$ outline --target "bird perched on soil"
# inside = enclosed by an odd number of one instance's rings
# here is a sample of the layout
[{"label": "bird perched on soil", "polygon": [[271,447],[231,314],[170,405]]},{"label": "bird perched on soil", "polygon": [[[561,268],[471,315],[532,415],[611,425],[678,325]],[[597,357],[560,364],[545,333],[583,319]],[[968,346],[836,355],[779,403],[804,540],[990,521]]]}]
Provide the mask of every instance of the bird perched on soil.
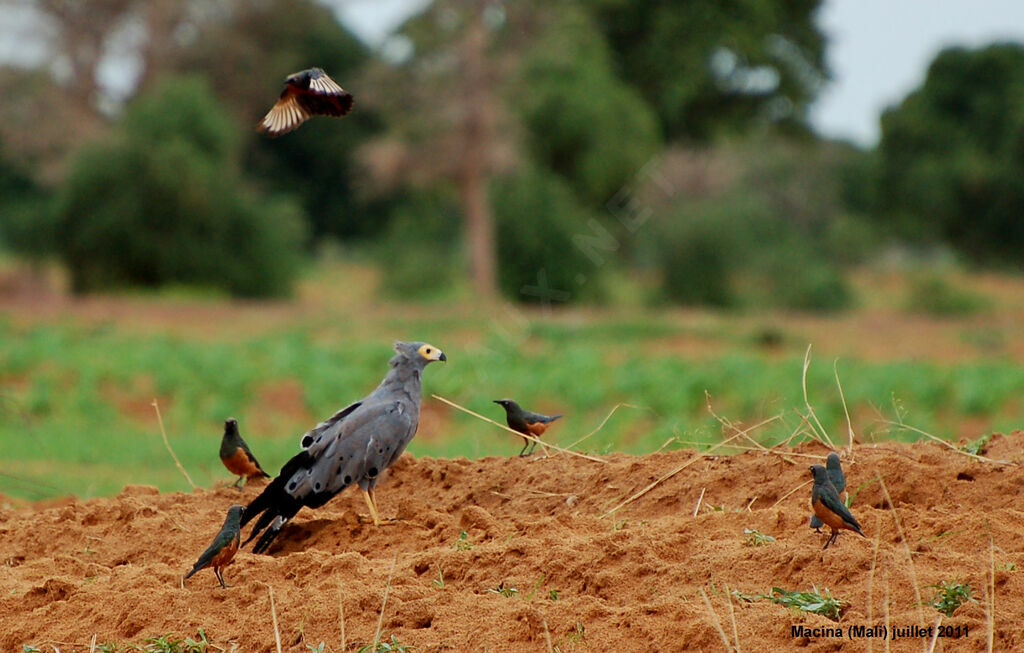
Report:
[{"label": "bird perched on soil", "polygon": [[382,472],[396,461],[416,433],[421,404],[421,374],[426,365],[434,361],[446,361],[447,357],[440,349],[422,342],[397,342],[394,347],[396,354],[389,362],[390,369],[378,387],[367,397],[343,409],[305,434],[301,441],[302,450],[282,467],[281,472],[247,508],[241,525],[260,515],[245,543],[262,533],[254,548],[255,553],[265,552],[283,527],[303,506],[320,507],[351,484],[357,484],[361,488],[375,526],[381,523],[373,491]]},{"label": "bird perched on soil", "polygon": [[[839,455],[833,451],[827,457],[825,465],[828,477],[842,501],[846,486],[846,481],[841,466]],[[820,533],[820,529],[824,524],[816,515],[812,513],[809,527]]]},{"label": "bird perched on soil", "polygon": [[288,76],[285,81],[286,85],[279,98],[258,126],[258,130],[276,136],[292,131],[314,115],[344,116],[351,110],[354,102],[352,95],[335,82],[321,68],[311,68]]},{"label": "bird perched on soil", "polygon": [[227,517],[221,529],[210,546],[202,553],[190,572],[184,578],[189,578],[200,570],[212,566],[216,576],[223,588],[227,588],[223,575],[222,569],[231,563],[239,547],[240,539],[240,520],[245,510],[243,505],[234,505],[229,508]]},{"label": "bird perched on soil", "polygon": [[[507,425],[512,429],[520,433],[533,436],[539,438],[547,429],[552,422],[562,417],[562,415],[547,416],[529,411],[524,409],[511,399],[493,400],[505,409]],[[519,452],[520,457],[531,454],[537,443],[524,437],[524,448]],[[526,451],[527,447],[532,444],[530,451]]]},{"label": "bird perched on soil", "polygon": [[841,529],[845,529],[853,531],[864,536],[860,525],[840,499],[835,487],[829,479],[828,471],[821,465],[811,465],[810,469],[814,482],[812,492],[811,503],[815,514],[824,524],[829,526],[832,532],[822,549],[827,549],[830,544],[836,541]]},{"label": "bird perched on soil", "polygon": [[221,461],[231,473],[240,476],[234,485],[238,488],[245,479],[268,478],[269,474],[264,471],[241,436],[238,427],[237,419],[230,418],[226,420],[219,453]]}]

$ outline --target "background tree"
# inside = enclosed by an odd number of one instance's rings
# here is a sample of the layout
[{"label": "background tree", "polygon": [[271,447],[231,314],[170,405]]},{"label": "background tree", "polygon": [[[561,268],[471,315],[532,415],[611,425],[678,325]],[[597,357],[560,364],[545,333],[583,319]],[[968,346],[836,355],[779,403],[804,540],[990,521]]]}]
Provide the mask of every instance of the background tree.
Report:
[{"label": "background tree", "polygon": [[296,272],[302,231],[299,209],[287,200],[255,194],[242,179],[239,169],[238,129],[212,97],[209,86],[200,79],[169,79],[156,86],[130,106],[123,130],[110,142],[86,147],[76,157],[56,205],[53,247],[70,272],[73,291],[82,292],[133,285],[151,287],[176,283],[214,286],[239,296],[287,295]]},{"label": "background tree", "polygon": [[477,295],[486,299],[496,296],[495,223],[487,196],[489,183],[511,144],[506,115],[496,96],[496,88],[508,79],[511,54],[528,18],[523,5],[489,0],[454,0],[432,4],[423,14],[409,21],[402,29],[404,43],[412,49],[408,56],[392,62],[378,62],[369,72],[367,85],[378,89],[370,97],[382,111],[390,130],[367,154],[380,185],[392,192],[397,188],[451,183],[459,195],[473,286]]},{"label": "background tree", "polygon": [[669,140],[685,137],[706,141],[718,131],[742,129],[759,120],[805,131],[806,109],[815,98],[827,74],[825,63],[825,37],[815,19],[822,0],[787,0],[783,2],[765,2],[761,0],[731,0],[727,2],[692,2],[685,0],[585,0],[616,56],[620,78],[635,86],[655,109]]},{"label": "background tree", "polygon": [[175,71],[206,76],[237,122],[246,129],[253,129],[280,93],[285,75],[314,66],[320,66],[355,96],[355,110],[342,120],[312,120],[284,138],[271,139],[251,133],[244,141],[245,153],[243,159],[246,173],[258,179],[260,184],[272,192],[289,194],[301,204],[308,221],[308,235],[312,244],[325,237],[341,239],[379,235],[385,225],[384,215],[391,198],[378,198],[374,201],[362,190],[356,154],[361,145],[379,129],[379,122],[356,79],[371,55],[366,47],[341,26],[328,8],[307,0],[272,0],[232,4],[231,11],[198,27],[193,45],[179,55],[171,66]]},{"label": "background tree", "polygon": [[1024,45],[1000,44],[973,50],[958,48],[943,50],[932,63],[922,86],[906,97],[900,105],[886,111],[882,118],[882,134],[879,149],[879,202],[886,215],[894,220],[900,235],[948,242],[977,261],[1019,263],[1024,239],[1024,103]]}]

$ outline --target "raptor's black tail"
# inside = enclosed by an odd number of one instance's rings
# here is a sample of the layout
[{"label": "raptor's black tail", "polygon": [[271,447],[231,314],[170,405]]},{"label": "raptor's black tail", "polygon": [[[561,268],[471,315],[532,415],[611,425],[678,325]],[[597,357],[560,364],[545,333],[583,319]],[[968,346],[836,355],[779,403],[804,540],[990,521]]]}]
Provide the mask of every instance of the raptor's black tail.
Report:
[{"label": "raptor's black tail", "polygon": [[254,553],[264,553],[282,529],[285,523],[299,511],[304,504],[285,491],[285,485],[295,472],[311,463],[313,459],[307,451],[301,451],[283,466],[279,475],[246,507],[240,523],[242,527],[259,514],[259,517],[243,546],[263,532],[253,549]]}]

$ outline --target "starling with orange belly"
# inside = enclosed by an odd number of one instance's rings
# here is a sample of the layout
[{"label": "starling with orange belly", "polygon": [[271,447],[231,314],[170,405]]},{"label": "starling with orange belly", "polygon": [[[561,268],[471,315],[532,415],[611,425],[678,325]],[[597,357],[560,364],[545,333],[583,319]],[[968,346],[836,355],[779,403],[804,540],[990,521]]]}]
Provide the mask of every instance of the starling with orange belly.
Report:
[{"label": "starling with orange belly", "polygon": [[859,534],[865,536],[859,524],[847,507],[843,504],[835,487],[829,478],[827,469],[821,465],[811,465],[810,469],[814,482],[812,490],[811,504],[815,515],[820,519],[823,524],[829,526],[832,532],[822,549],[827,549],[829,545],[835,542],[841,530],[850,530]]},{"label": "starling with orange belly", "polygon": [[[538,438],[543,434],[551,423],[563,416],[561,414],[548,416],[523,409],[518,403],[510,399],[493,400],[506,410],[506,419],[508,427],[518,432]],[[536,446],[537,442],[524,437],[524,448],[519,452],[520,457],[530,455]],[[532,444],[531,450],[527,453],[527,447]]]},{"label": "starling with orange belly", "polygon": [[229,508],[226,520],[213,542],[201,555],[190,572],[183,578],[187,579],[202,569],[212,567],[217,578],[223,588],[227,588],[223,575],[222,569],[231,563],[239,547],[240,541],[240,521],[245,509],[243,505],[234,505]]},{"label": "starling with orange belly", "polygon": [[235,484],[239,488],[244,479],[265,478],[269,477],[258,462],[241,436],[238,427],[237,419],[230,418],[225,421],[225,427],[220,449],[220,458],[225,467],[232,473],[240,477]]}]

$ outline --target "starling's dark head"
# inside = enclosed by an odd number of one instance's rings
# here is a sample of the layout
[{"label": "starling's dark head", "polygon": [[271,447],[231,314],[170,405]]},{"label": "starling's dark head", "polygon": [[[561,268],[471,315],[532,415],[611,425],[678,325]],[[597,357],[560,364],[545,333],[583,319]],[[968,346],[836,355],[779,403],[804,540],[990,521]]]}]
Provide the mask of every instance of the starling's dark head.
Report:
[{"label": "starling's dark head", "polygon": [[245,511],[245,506],[238,504],[231,506],[228,511],[228,519],[233,521],[240,520]]},{"label": "starling's dark head", "polygon": [[511,411],[519,409],[518,404],[514,400],[508,399],[501,399],[492,401],[502,406],[507,411]]},{"label": "starling's dark head", "polygon": [[813,478],[815,482],[827,480],[827,473],[825,467],[821,465],[816,464],[809,467]]},{"label": "starling's dark head", "polygon": [[225,420],[225,433],[230,434],[238,434],[238,421],[234,418],[229,418]]},{"label": "starling's dark head", "polygon": [[838,454],[833,452],[827,456],[826,463],[826,468],[832,470],[841,469],[841,463],[840,458]]}]

